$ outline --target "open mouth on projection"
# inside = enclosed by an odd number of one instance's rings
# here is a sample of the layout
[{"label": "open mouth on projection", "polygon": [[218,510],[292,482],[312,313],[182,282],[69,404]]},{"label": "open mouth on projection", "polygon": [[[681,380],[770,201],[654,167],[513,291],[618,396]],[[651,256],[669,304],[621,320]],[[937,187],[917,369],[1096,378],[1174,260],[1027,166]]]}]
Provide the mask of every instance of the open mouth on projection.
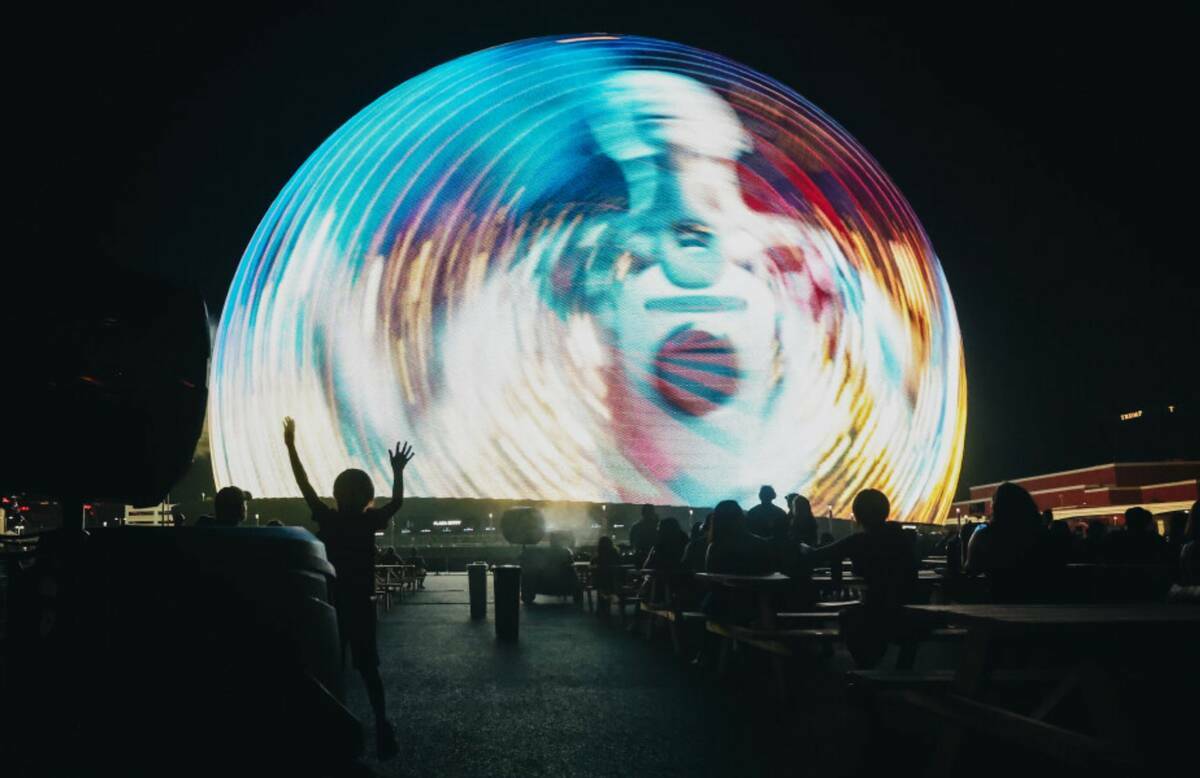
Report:
[{"label": "open mouth on projection", "polygon": [[654,388],[668,405],[690,416],[702,416],[715,410],[730,400],[737,391],[740,376],[735,348],[730,340],[690,326],[684,326],[671,333],[660,345],[654,361]]}]

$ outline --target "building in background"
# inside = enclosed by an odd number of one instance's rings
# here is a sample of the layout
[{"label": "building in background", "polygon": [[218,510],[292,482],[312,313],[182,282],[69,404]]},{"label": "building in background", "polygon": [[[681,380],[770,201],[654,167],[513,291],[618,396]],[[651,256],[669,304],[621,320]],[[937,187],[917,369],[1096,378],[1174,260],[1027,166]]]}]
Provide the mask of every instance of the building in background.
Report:
[{"label": "building in background", "polygon": [[141,508],[129,505],[125,506],[124,513],[124,524],[132,526],[173,526],[172,513],[173,504],[164,502],[158,505]]},{"label": "building in background", "polygon": [[[1111,523],[1122,524],[1124,510],[1140,505],[1158,516],[1189,509],[1200,496],[1200,461],[1158,461],[1113,463],[1010,480],[1028,490],[1041,510],[1051,509],[1056,519],[1101,518]],[[992,508],[992,499],[1001,482],[969,487],[970,499],[954,503],[952,513],[967,517],[990,517]]]}]

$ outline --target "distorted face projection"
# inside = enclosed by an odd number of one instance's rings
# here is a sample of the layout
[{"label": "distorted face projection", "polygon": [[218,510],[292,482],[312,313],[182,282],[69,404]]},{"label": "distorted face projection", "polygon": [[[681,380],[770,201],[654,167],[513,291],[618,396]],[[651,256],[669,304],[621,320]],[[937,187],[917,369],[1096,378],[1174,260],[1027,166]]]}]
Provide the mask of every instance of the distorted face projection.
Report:
[{"label": "distorted face projection", "polygon": [[[572,284],[595,316],[610,354],[606,399],[613,418],[616,451],[667,488],[664,498],[683,494],[702,504],[722,500],[733,482],[740,494],[766,464],[754,455],[754,442],[788,417],[778,417],[773,406],[784,384],[783,332],[794,351],[819,349],[820,316],[803,319],[800,309],[820,309],[822,297],[832,295],[829,260],[805,237],[802,223],[752,211],[743,197],[735,163],[752,146],[735,112],[716,93],[690,78],[655,71],[622,71],[600,83],[602,109],[588,125],[600,149],[620,170],[629,198],[620,213],[594,218],[581,226],[583,248],[595,251],[582,274],[583,284]],[[808,262],[775,263],[770,252],[807,257]],[[786,281],[799,291],[785,297]]]},{"label": "distorted face projection", "polygon": [[920,224],[883,172],[844,131],[784,86],[718,56],[648,38],[586,37],[518,42],[466,56],[409,81],[364,110],[324,144],[287,185],[249,245],[223,312],[213,367],[210,418],[216,478],[270,496],[295,490],[275,428],[284,414],[304,419],[297,432],[320,489],[347,465],[387,482],[386,444],[398,438],[419,439],[423,455],[406,472],[410,493],[424,496],[614,501],[709,505],[726,498],[750,500],[763,482],[808,495],[815,507],[844,514],[859,488],[879,487],[908,521],[944,519],[957,477],[965,418],[965,385],[959,332],[945,279]]}]

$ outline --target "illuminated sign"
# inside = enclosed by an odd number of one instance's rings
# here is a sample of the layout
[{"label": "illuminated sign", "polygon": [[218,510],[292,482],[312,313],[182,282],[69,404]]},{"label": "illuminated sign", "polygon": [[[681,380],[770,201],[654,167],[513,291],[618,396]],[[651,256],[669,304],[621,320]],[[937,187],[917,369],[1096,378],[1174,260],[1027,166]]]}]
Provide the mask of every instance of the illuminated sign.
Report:
[{"label": "illuminated sign", "polygon": [[318,490],[328,495],[340,469],[362,467],[381,489],[391,482],[387,446],[409,438],[420,452],[404,475],[413,496],[705,505],[732,497],[750,505],[764,482],[848,514],[853,496],[866,486],[884,490],[898,519],[940,520],[947,515],[958,477],[966,420],[966,382],[960,333],[947,281],[927,236],[908,203],[871,157],[843,128],[787,87],[730,59],[648,37],[584,36],[524,40],[472,53],[421,74],[379,98],[330,136],[285,185],[248,244],[228,294],[214,343],[209,415],[215,479],[266,496],[298,495],[278,425],[285,414],[297,418],[297,445]]},{"label": "illuminated sign", "polygon": [[1122,421],[1126,421],[1139,418],[1143,415],[1143,410],[1138,410],[1134,411],[1120,414],[1120,418]]},{"label": "illuminated sign", "polygon": [[438,527],[456,527],[461,525],[463,521],[456,519],[450,520],[436,520],[432,522],[433,526]]}]

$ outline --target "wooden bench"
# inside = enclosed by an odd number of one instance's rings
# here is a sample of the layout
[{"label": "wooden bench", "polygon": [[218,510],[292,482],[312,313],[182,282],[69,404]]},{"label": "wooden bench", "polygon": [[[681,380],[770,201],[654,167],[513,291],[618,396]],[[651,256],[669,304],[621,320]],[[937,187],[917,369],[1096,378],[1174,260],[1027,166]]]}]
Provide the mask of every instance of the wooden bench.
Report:
[{"label": "wooden bench", "polygon": [[794,655],[793,645],[802,642],[835,642],[841,639],[838,628],[788,628],[767,630],[758,628],[724,624],[710,620],[706,622],[706,630],[728,640],[752,646],[776,655],[790,657]]},{"label": "wooden bench", "polygon": [[[955,681],[957,672],[952,669],[941,669],[929,671],[897,670],[874,670],[851,670],[846,672],[847,683],[853,689],[876,692],[889,690],[908,689],[928,691],[948,691]],[[995,672],[989,682],[1004,685],[1043,685],[1057,682],[1061,676],[1060,672],[1040,670],[1012,670]]]},{"label": "wooden bench", "polygon": [[962,642],[968,633],[965,629],[954,627],[940,627],[925,631],[910,639],[898,641],[900,648],[896,664],[897,670],[911,670],[915,664],[917,650],[922,643],[929,642]]},{"label": "wooden bench", "polygon": [[[968,631],[958,665],[952,693],[940,697],[908,690],[889,695],[891,701],[936,715],[944,720],[929,773],[953,775],[968,732],[988,733],[997,738],[1014,741],[1074,764],[1140,766],[1135,758],[1132,719],[1118,692],[1120,684],[1108,663],[1115,661],[1117,667],[1130,668],[1159,660],[1160,645],[1191,645],[1200,640],[1200,607],[1152,603],[1124,604],[955,604],[906,606],[916,617],[966,627]],[[1017,710],[1001,708],[989,693],[992,678],[1000,674],[996,659],[1000,646],[1025,646],[1031,653],[1030,663],[1061,672],[1061,678],[1031,709],[1026,701]],[[1069,697],[1080,705],[1053,725],[1048,721]],[[1053,651],[1067,663],[1052,669],[1048,660],[1035,654]],[[1164,672],[1156,682],[1163,695],[1171,693],[1169,676]],[[1084,731],[1072,726],[1077,722],[1090,727]],[[978,742],[970,750],[980,754]]]},{"label": "wooden bench", "polygon": [[836,622],[838,618],[838,611],[834,610],[825,610],[823,611],[799,612],[778,612],[775,617],[777,621],[781,622],[785,621],[807,623],[823,623]]},{"label": "wooden bench", "polygon": [[[1072,767],[1085,769],[1121,767],[1135,770],[1144,767],[1142,757],[1118,744],[1057,726],[1038,719],[1016,713],[956,694],[936,695],[914,690],[902,690],[880,694],[881,702],[900,716],[911,715],[913,710],[921,711],[948,722],[1000,740],[1012,742],[1040,752]],[[944,754],[935,754],[935,771],[938,760]]]},{"label": "wooden bench", "polygon": [[636,609],[642,600],[637,596],[636,591],[622,590],[616,592],[596,590],[596,612],[603,617],[609,615],[612,605],[616,604],[620,617],[621,626],[625,626],[627,620],[626,613],[626,607],[631,605]]},{"label": "wooden bench", "polygon": [[685,611],[673,608],[663,604],[653,604],[641,600],[640,605],[640,612],[648,618],[646,633],[646,640],[652,639],[653,627],[656,620],[666,624],[674,652],[677,656],[682,655],[684,641],[680,625],[690,622],[697,623],[707,618],[704,613],[696,611]]},{"label": "wooden bench", "polygon": [[764,629],[726,624],[710,620],[705,625],[707,631],[722,638],[717,671],[722,675],[726,672],[731,651],[739,644],[749,646],[766,652],[771,658],[771,668],[773,679],[773,691],[781,698],[786,696],[788,684],[783,661],[796,656],[796,647],[802,644],[832,646],[841,640],[840,632],[836,627],[822,628],[784,628]]},{"label": "wooden bench", "polygon": [[861,604],[861,600],[856,600],[838,601],[822,601],[814,603],[812,607],[814,611],[831,611],[835,613],[847,607]]}]

